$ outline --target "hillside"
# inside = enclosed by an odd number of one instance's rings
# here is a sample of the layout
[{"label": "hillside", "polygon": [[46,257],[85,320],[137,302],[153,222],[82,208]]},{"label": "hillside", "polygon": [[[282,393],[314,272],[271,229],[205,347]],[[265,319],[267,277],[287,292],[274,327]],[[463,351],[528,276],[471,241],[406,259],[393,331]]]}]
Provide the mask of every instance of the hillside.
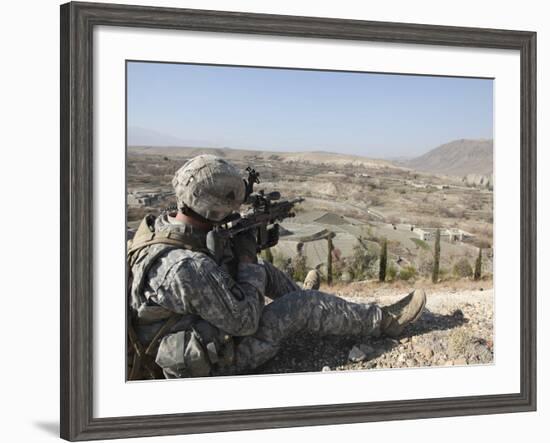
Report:
[{"label": "hillside", "polygon": [[335,153],[315,151],[309,152],[282,152],[225,148],[168,147],[148,146],[128,146],[129,154],[161,155],[178,158],[190,158],[200,154],[208,153],[219,156],[231,161],[254,160],[274,160],[286,163],[293,162],[298,162],[319,165],[349,166],[371,168],[375,169],[386,168],[398,169],[402,167],[397,166],[386,160],[374,159],[357,155]]},{"label": "hillside", "polygon": [[421,156],[399,163],[404,166],[415,170],[439,174],[462,177],[468,175],[490,176],[493,172],[493,141],[485,139],[471,140],[465,139],[461,139],[440,146],[432,150]]}]

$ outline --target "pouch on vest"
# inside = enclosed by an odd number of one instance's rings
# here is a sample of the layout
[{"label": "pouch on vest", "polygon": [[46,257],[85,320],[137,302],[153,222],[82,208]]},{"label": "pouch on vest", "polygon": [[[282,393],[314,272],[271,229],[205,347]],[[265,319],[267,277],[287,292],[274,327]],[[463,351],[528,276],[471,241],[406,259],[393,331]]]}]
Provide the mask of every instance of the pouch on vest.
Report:
[{"label": "pouch on vest", "polygon": [[212,371],[233,364],[233,342],[231,337],[222,333],[212,325],[203,320],[198,320],[192,328],[165,336],[161,342],[157,353],[156,364],[160,366],[167,378],[178,377],[197,377],[211,375]]},{"label": "pouch on vest", "polygon": [[185,330],[165,336],[161,342],[157,353],[156,364],[161,367],[164,373],[167,378],[194,377],[206,376],[210,375],[211,365],[206,351],[203,347],[197,333],[193,330]]},{"label": "pouch on vest", "polygon": [[[154,232],[154,217],[148,215],[142,221],[133,239],[128,245],[127,256],[130,305],[133,311],[130,315],[129,321],[134,324],[134,320],[143,323],[150,323],[165,319],[170,323],[174,314],[162,307],[148,301],[143,294],[144,285],[149,271],[158,258],[172,248],[187,249],[207,253],[209,252],[190,235],[176,232]],[[218,329],[202,320],[197,330],[193,327],[189,328],[163,336],[172,327],[166,328],[169,324],[163,326],[158,342],[153,343],[144,361],[140,361],[145,370],[149,370],[151,379],[154,371],[147,359],[158,346],[153,366],[158,365],[166,378],[183,377],[194,377],[210,375],[212,366],[216,365],[219,361],[218,353],[224,340],[217,337],[221,334]],[[134,343],[139,340],[135,337],[129,337]],[[227,357],[223,356],[221,360],[226,361]],[[142,346],[137,343],[133,346]]]}]

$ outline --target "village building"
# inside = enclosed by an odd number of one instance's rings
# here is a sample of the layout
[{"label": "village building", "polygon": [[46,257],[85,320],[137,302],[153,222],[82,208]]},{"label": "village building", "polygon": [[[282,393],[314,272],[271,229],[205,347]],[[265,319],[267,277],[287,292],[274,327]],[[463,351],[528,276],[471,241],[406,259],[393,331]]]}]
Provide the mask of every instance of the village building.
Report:
[{"label": "village building", "polygon": [[[474,235],[466,231],[456,228],[451,228],[449,229],[440,229],[440,236],[441,240],[451,242],[463,242],[468,241],[474,238]],[[426,241],[434,240],[438,228],[431,228],[426,227],[420,228],[415,227],[415,228],[410,230],[421,240]]]},{"label": "village building", "polygon": [[175,193],[172,191],[163,191],[159,189],[140,189],[127,193],[127,202],[128,206],[133,207],[148,207],[161,202],[165,198],[170,196]]}]

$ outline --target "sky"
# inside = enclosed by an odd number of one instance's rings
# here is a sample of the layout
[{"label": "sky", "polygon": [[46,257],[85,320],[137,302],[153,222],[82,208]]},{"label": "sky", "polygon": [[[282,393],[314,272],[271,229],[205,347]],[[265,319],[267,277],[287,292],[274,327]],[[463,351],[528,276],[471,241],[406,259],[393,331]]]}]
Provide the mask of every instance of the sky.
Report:
[{"label": "sky", "polygon": [[129,144],[169,146],[222,147],[276,151],[326,151],[380,158],[414,157],[445,143],[462,138],[493,138],[493,80],[484,79],[287,69],[217,66],[165,63],[127,62],[127,112]]}]

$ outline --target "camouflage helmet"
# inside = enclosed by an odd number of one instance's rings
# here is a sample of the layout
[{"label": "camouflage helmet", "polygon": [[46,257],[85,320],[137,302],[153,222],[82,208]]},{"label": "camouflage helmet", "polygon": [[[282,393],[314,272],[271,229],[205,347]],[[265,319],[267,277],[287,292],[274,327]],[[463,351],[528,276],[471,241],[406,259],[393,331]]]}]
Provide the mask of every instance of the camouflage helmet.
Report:
[{"label": "camouflage helmet", "polygon": [[236,167],[219,157],[212,155],[199,155],[186,162],[176,173],[172,181],[175,191],[178,208],[181,210],[186,207],[210,221],[219,222],[238,209],[245,199],[245,183]]}]

